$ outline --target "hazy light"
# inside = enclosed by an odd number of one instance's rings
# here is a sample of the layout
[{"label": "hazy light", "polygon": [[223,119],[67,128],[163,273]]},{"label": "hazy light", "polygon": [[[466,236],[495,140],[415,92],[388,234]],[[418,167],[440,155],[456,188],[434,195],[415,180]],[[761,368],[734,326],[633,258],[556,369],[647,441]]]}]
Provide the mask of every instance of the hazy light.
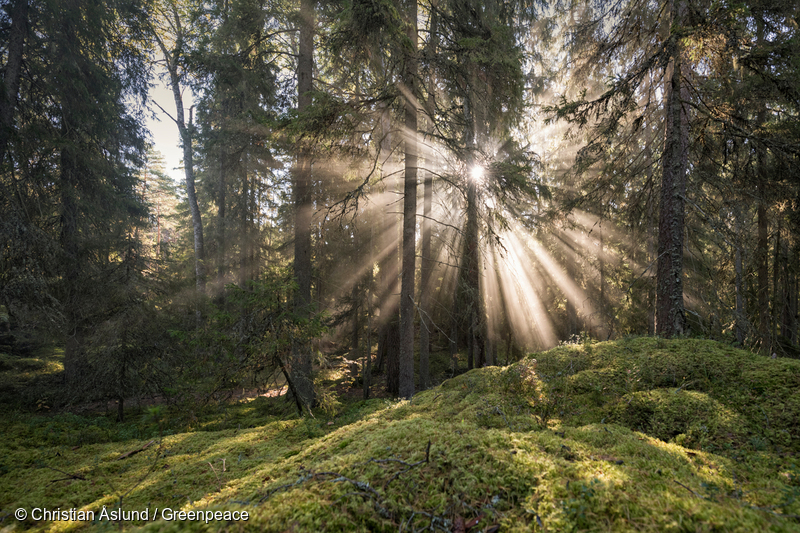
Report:
[{"label": "hazy light", "polygon": [[469,171],[469,176],[472,181],[476,183],[482,183],[484,176],[484,168],[480,165],[473,165]]}]

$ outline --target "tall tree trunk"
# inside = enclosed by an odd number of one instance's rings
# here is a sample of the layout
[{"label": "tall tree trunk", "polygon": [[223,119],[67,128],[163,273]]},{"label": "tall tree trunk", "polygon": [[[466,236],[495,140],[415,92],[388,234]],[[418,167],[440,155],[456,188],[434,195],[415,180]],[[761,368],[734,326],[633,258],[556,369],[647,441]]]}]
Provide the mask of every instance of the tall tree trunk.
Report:
[{"label": "tall tree trunk", "polygon": [[[61,149],[60,160],[61,171],[60,182],[61,209],[60,220],[60,244],[64,254],[64,284],[65,292],[64,305],[67,330],[66,335],[64,359],[64,375],[67,386],[72,390],[77,390],[81,384],[88,367],[88,362],[83,349],[84,326],[81,322],[81,310],[83,306],[80,295],[81,289],[80,277],[81,265],[78,239],[79,235],[78,225],[79,213],[78,203],[80,174],[75,154],[76,146],[67,146]],[[72,121],[65,109],[62,121],[62,134],[69,144],[69,127]]]},{"label": "tall tree trunk", "polygon": [[12,19],[8,37],[7,50],[7,59],[4,71],[3,80],[4,91],[0,96],[0,165],[2,164],[13,128],[13,119],[18,96],[22,63],[24,43],[27,32],[28,18],[28,0],[17,0],[11,9],[11,15]]},{"label": "tall tree trunk", "polygon": [[793,322],[792,307],[791,303],[793,290],[793,277],[789,267],[789,252],[788,239],[784,239],[781,244],[780,257],[781,297],[779,302],[781,313],[781,336],[785,343],[793,343]]},{"label": "tall tree trunk", "polygon": [[405,100],[404,104],[405,116],[404,150],[405,154],[404,196],[403,209],[403,241],[400,315],[399,396],[410,399],[414,393],[414,321],[415,311],[414,298],[415,294],[416,240],[417,178],[418,165],[417,142],[417,105],[416,101],[417,55],[417,0],[408,0],[407,14],[408,22],[407,34],[412,48],[406,52],[403,79],[405,86]]},{"label": "tall tree trunk", "polygon": [[757,296],[759,315],[759,334],[761,342],[760,352],[764,355],[769,355],[771,351],[770,332],[770,321],[768,267],[768,232],[767,209],[763,199],[757,206],[757,240],[756,257],[757,265]]},{"label": "tall tree trunk", "polygon": [[420,313],[420,366],[419,371],[420,377],[419,382],[420,390],[426,390],[430,384],[430,329],[433,325],[430,314],[431,290],[430,284],[433,267],[433,261],[431,257],[431,223],[430,219],[432,208],[432,177],[430,172],[426,172],[424,181],[423,204],[424,217],[422,221],[421,268]]},{"label": "tall tree trunk", "polygon": [[772,285],[773,304],[771,310],[771,339],[776,343],[778,336],[778,328],[779,314],[782,307],[779,287],[780,269],[782,221],[781,213],[777,213],[777,221],[773,254]]},{"label": "tall tree trunk", "polygon": [[250,253],[250,233],[249,218],[251,209],[250,202],[251,190],[250,192],[251,185],[245,161],[245,155],[243,154],[239,164],[239,169],[242,185],[242,208],[240,216],[241,240],[239,262],[239,285],[243,288],[248,278],[248,264]]},{"label": "tall tree trunk", "polygon": [[741,219],[742,215],[739,203],[737,202],[734,209],[735,225],[736,230],[735,245],[735,289],[736,293],[735,314],[735,334],[738,344],[742,346],[745,340],[747,331],[746,322],[746,291],[744,285],[743,252],[743,246],[742,242],[743,238],[742,223]]},{"label": "tall tree trunk", "polygon": [[[298,285],[295,295],[295,312],[304,317],[311,317],[311,281],[312,269],[311,256],[312,182],[311,155],[306,147],[300,147],[297,162],[293,175],[295,213],[294,276]],[[301,0],[300,15],[299,53],[297,67],[298,111],[302,113],[312,104],[311,92],[313,88],[313,48],[315,17],[313,0]],[[309,344],[297,342],[293,347],[292,379],[301,401],[307,408],[314,407],[316,400],[312,377],[312,367],[311,348]]]},{"label": "tall tree trunk", "polygon": [[[430,384],[430,329],[433,325],[430,318],[431,297],[431,290],[429,286],[433,270],[433,261],[431,255],[431,223],[433,184],[432,173],[427,169],[424,174],[423,207],[421,256],[420,323],[420,357],[419,380],[420,391],[428,388]],[[432,133],[434,128],[436,79],[432,74],[428,84],[427,119],[427,127],[428,133]],[[430,31],[431,36],[428,43],[428,51],[429,57],[434,57],[438,49],[438,13],[435,9],[431,14]],[[427,160],[426,162],[433,167],[433,161]]]},{"label": "tall tree trunk", "polygon": [[483,329],[485,321],[483,315],[480,281],[480,267],[478,193],[478,182],[480,178],[474,175],[477,128],[476,107],[473,91],[476,77],[473,72],[470,76],[472,81],[466,89],[467,93],[463,106],[465,123],[465,134],[467,195],[466,218],[463,239],[463,256],[460,274],[461,281],[458,287],[464,302],[463,326],[467,333],[468,361],[468,369],[483,366],[484,361],[483,354],[484,342]]},{"label": "tall tree trunk", "polygon": [[[60,152],[60,225],[60,245],[63,253],[62,270],[64,289],[63,305],[66,324],[64,367],[65,384],[73,391],[82,390],[89,363],[84,348],[85,325],[83,316],[86,286],[82,275],[84,262],[80,249],[80,205],[83,171],[81,158],[80,119],[74,105],[79,97],[74,92],[64,91],[60,94],[60,138],[62,145]],[[65,20],[61,29],[63,41],[60,54],[66,65],[80,65],[79,44],[72,24]]]},{"label": "tall tree trunk", "polygon": [[788,340],[792,343],[798,343],[798,336],[798,304],[800,301],[800,283],[798,279],[797,265],[800,264],[798,260],[798,254],[795,250],[794,255],[795,259],[791,262],[796,266],[793,268],[789,268],[789,254],[787,249],[786,253],[787,261],[786,265],[787,271],[787,300],[785,308],[784,321],[787,330]]},{"label": "tall tree trunk", "polygon": [[[176,108],[176,115],[173,119],[178,128],[182,144],[184,165],[185,187],[192,220],[194,243],[196,286],[198,293],[205,293],[206,278],[203,227],[201,215],[196,195],[193,165],[192,111],[190,110],[188,125],[186,122],[178,68],[179,50],[170,51],[166,46],[163,40],[156,34],[156,38],[163,55],[166,67],[169,74],[170,84]],[[176,32],[176,42],[182,42],[184,35],[177,10],[173,10]]]},{"label": "tall tree trunk", "polygon": [[354,283],[351,293],[352,309],[352,326],[351,335],[350,358],[351,361],[357,361],[359,357],[359,346],[361,323],[360,316],[361,310],[360,293],[358,283]]},{"label": "tall tree trunk", "polygon": [[599,261],[599,303],[600,320],[598,326],[597,337],[604,341],[609,330],[608,311],[607,306],[606,281],[605,244],[601,222],[597,227],[599,235],[599,253],[598,257]]},{"label": "tall tree trunk", "polygon": [[226,174],[225,155],[224,150],[220,147],[219,160],[219,169],[217,199],[217,280],[220,289],[224,288],[225,280],[226,260],[225,256],[226,252],[226,235],[225,231],[226,219]]},{"label": "tall tree trunk", "polygon": [[679,27],[680,15],[684,10],[684,4],[679,0],[672,0],[671,11],[670,61],[665,74],[665,115],[666,121],[660,204],[658,247],[656,333],[664,338],[688,334],[683,298],[682,262],[683,258],[684,208],[686,189],[686,174],[688,162],[688,112],[682,101],[686,92],[682,77],[682,49],[678,36],[673,29]]},{"label": "tall tree trunk", "polygon": [[463,269],[464,280],[462,288],[465,292],[468,314],[467,318],[468,340],[468,369],[484,366],[484,342],[483,327],[484,319],[483,314],[480,281],[480,261],[479,238],[477,192],[477,184],[473,178],[468,181],[467,196],[467,218],[464,233],[465,238]]},{"label": "tall tree trunk", "polygon": [[[401,254],[401,223],[396,214],[384,209],[381,216],[382,230],[379,234],[381,255],[379,263],[379,285],[380,289],[379,300],[384,302],[378,321],[377,372],[386,371],[387,391],[394,396],[399,395],[398,370],[397,372],[400,339],[399,334],[399,301],[395,298],[399,291],[400,262]],[[382,103],[383,108],[381,114],[381,138],[379,160],[382,167],[382,177],[388,189],[400,194],[400,180],[393,167],[392,152],[393,134],[389,107]]]},{"label": "tall tree trunk", "polygon": [[[766,186],[768,179],[766,166],[767,162],[766,147],[756,142],[756,176],[759,195],[757,209],[757,241],[756,250],[757,272],[757,295],[759,318],[759,334],[761,342],[760,351],[763,355],[769,355],[772,351],[770,335],[770,321],[768,268],[769,254],[767,207],[767,197]],[[760,46],[764,39],[764,13],[756,11],[756,20],[757,42]],[[755,120],[755,128],[761,128],[766,120],[766,110],[763,100],[760,104]]]},{"label": "tall tree trunk", "polygon": [[368,270],[366,290],[365,294],[366,298],[367,312],[367,327],[366,348],[364,351],[365,359],[362,371],[363,383],[363,396],[365,400],[369,399],[372,373],[372,358],[371,351],[372,345],[373,309],[372,305],[373,301],[374,254],[374,225],[369,223],[369,249],[368,254],[370,267]]}]

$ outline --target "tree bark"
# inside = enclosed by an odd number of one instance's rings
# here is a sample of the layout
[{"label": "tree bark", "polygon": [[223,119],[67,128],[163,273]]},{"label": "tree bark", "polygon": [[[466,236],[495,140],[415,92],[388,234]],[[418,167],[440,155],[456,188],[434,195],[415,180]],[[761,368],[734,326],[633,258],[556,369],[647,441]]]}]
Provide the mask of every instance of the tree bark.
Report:
[{"label": "tree bark", "polygon": [[[176,107],[176,115],[174,120],[179,130],[183,151],[185,186],[192,219],[194,243],[196,286],[199,293],[204,295],[206,280],[204,242],[202,218],[196,195],[193,162],[192,114],[190,108],[189,123],[186,122],[178,68],[178,49],[170,52],[161,38],[156,34],[157,41],[162,52],[169,76],[171,89]],[[176,42],[181,42],[184,37],[179,15],[174,8],[172,13],[174,20],[176,32]]]},{"label": "tree bark", "polygon": [[416,240],[417,178],[418,165],[417,142],[417,106],[416,102],[417,52],[417,0],[408,0],[408,24],[407,35],[411,43],[411,49],[406,53],[403,78],[406,90],[404,103],[405,121],[404,146],[405,162],[403,216],[403,242],[400,313],[399,396],[409,399],[414,395],[414,323],[415,311],[414,298],[415,294]]},{"label": "tree bark", "polygon": [[[769,355],[772,351],[770,335],[770,321],[768,268],[769,253],[766,186],[768,179],[766,166],[767,162],[766,148],[761,143],[756,143],[755,147],[756,155],[756,176],[759,195],[757,209],[757,243],[756,248],[757,276],[757,297],[759,317],[759,333],[761,344],[760,349],[761,355]],[[764,38],[764,13],[756,11],[757,44],[762,45]],[[766,120],[765,102],[761,101],[755,119],[755,128],[761,128]]]},{"label": "tree bark", "polygon": [[657,335],[668,337],[682,336],[688,333],[683,297],[682,262],[683,258],[684,208],[686,189],[686,174],[688,162],[688,113],[682,101],[685,90],[682,78],[681,45],[674,29],[679,27],[679,12],[683,12],[683,1],[678,6],[678,0],[671,2],[672,17],[670,50],[671,58],[665,74],[665,115],[666,121],[660,205],[658,249],[656,331]]},{"label": "tree bark", "polygon": [[[311,316],[311,276],[312,272],[311,251],[311,222],[312,216],[311,183],[312,179],[311,156],[308,149],[301,145],[293,175],[295,227],[294,262],[294,275],[298,286],[294,296],[295,312],[302,317],[307,318]],[[313,48],[315,17],[313,0],[301,0],[300,14],[299,50],[297,67],[298,111],[302,113],[312,104],[311,92],[313,88]],[[296,342],[293,348],[292,376],[301,402],[308,408],[313,407],[317,401],[313,385],[311,347],[307,342]]]},{"label": "tree bark", "polygon": [[759,315],[759,334],[761,342],[760,352],[764,355],[769,355],[771,351],[770,332],[770,322],[768,268],[768,230],[767,211],[765,203],[762,199],[757,206],[757,246],[756,250],[757,272],[757,296]]},{"label": "tree bark", "polygon": [[480,282],[480,261],[479,238],[477,192],[477,185],[473,179],[469,179],[467,191],[467,220],[465,225],[464,236],[465,242],[464,249],[463,272],[464,280],[462,287],[466,297],[468,341],[468,370],[476,367],[481,368],[484,364],[484,346],[483,325],[484,321]]},{"label": "tree bark", "polygon": [[[420,324],[420,356],[419,381],[420,391],[428,388],[430,384],[430,329],[433,325],[430,319],[431,295],[430,283],[433,270],[433,261],[431,255],[431,223],[433,183],[431,171],[425,171],[423,197],[423,207],[421,254]],[[427,127],[429,134],[433,131],[435,112],[435,100],[436,82],[435,77],[431,75],[428,88],[427,115]],[[429,57],[434,57],[438,48],[438,12],[434,10],[431,14],[430,35],[428,46]]]},{"label": "tree bark", "polygon": [[240,246],[239,269],[239,286],[243,288],[248,280],[248,269],[250,254],[250,227],[249,220],[251,212],[251,207],[250,203],[251,195],[251,187],[245,159],[246,155],[242,154],[242,159],[239,163],[239,173],[241,178],[242,188],[241,199],[243,207],[240,213],[241,242]]},{"label": "tree bark", "polygon": [[13,119],[18,97],[22,63],[24,43],[27,32],[28,18],[28,0],[17,0],[11,10],[12,20],[9,35],[6,66],[4,70],[3,81],[4,92],[0,97],[0,165],[2,164],[13,128]]},{"label": "tree bark", "polygon": [[793,330],[792,295],[794,282],[792,273],[789,266],[789,250],[788,239],[784,239],[781,244],[780,255],[781,299],[780,297],[781,323],[781,337],[786,343],[794,343]]},{"label": "tree bark", "polygon": [[372,357],[371,353],[372,343],[373,310],[372,309],[373,297],[372,293],[374,284],[373,282],[374,272],[373,266],[374,264],[374,224],[369,224],[369,249],[368,253],[370,268],[368,269],[367,282],[365,294],[366,298],[367,324],[366,347],[364,351],[365,360],[362,371],[363,383],[363,396],[365,400],[369,399],[372,373]]},{"label": "tree bark", "polygon": [[[61,209],[60,222],[60,244],[64,254],[64,286],[65,290],[64,307],[67,326],[64,359],[64,370],[65,382],[70,389],[78,390],[89,365],[83,347],[84,327],[81,321],[80,273],[81,269],[78,238],[79,234],[78,227],[79,210],[77,202],[79,195],[79,173],[73,147],[65,147],[61,149],[60,160],[61,171],[60,182]],[[63,117],[62,133],[66,137],[68,133],[69,117]]]},{"label": "tree bark", "polygon": [[741,215],[741,208],[737,202],[734,209],[735,224],[736,232],[734,265],[735,271],[735,289],[736,293],[735,314],[735,336],[739,345],[743,345],[747,333],[746,322],[746,293],[744,285],[743,252],[743,247],[742,242],[743,236]]},{"label": "tree bark", "polygon": [[226,259],[226,234],[225,230],[226,220],[226,173],[227,169],[225,164],[226,158],[224,150],[220,147],[219,160],[219,168],[217,200],[217,282],[219,289],[223,288],[225,283]]}]

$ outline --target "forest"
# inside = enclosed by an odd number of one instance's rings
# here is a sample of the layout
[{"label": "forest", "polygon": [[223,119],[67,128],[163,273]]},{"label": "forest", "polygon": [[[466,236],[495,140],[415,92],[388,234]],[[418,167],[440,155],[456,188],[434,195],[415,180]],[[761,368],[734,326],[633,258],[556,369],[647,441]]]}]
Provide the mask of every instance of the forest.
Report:
[{"label": "forest", "polygon": [[[7,432],[0,443],[0,525],[43,531],[127,527],[324,531],[792,531],[800,518],[800,186],[800,7],[784,0],[3,0],[0,15],[0,399]],[[100,515],[100,508],[141,511],[157,503],[186,511],[250,509],[251,518],[202,523],[140,514]],[[36,518],[30,510],[48,507],[85,513]],[[171,132],[174,147],[154,142],[154,128]],[[180,148],[180,169],[167,165],[163,151]]]}]

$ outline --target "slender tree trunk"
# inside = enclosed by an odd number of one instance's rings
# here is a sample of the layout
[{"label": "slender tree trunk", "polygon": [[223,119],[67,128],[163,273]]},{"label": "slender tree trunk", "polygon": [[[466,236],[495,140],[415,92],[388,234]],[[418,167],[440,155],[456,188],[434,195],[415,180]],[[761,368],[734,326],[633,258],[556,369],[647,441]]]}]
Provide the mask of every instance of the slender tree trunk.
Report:
[{"label": "slender tree trunk", "polygon": [[482,328],[484,320],[483,315],[480,280],[480,259],[478,218],[477,185],[473,179],[468,182],[467,199],[467,218],[464,237],[465,241],[463,270],[464,278],[463,290],[466,294],[468,313],[468,337],[469,341],[468,368],[481,367],[485,364],[483,349],[484,345]]},{"label": "slender tree trunk", "polygon": [[599,235],[599,296],[599,310],[600,314],[599,329],[596,336],[604,341],[609,329],[607,303],[606,284],[606,268],[604,251],[605,249],[605,243],[601,222],[597,227]]},{"label": "slender tree trunk", "polygon": [[480,267],[478,193],[478,180],[472,174],[474,170],[477,130],[476,108],[472,92],[475,76],[471,75],[473,81],[467,89],[467,96],[463,104],[465,123],[467,202],[462,266],[460,276],[462,281],[459,286],[465,305],[465,328],[467,332],[468,356],[468,369],[484,366],[484,354],[483,329],[485,321],[483,314],[480,280]]},{"label": "slender tree trunk", "polygon": [[[399,334],[399,302],[396,297],[399,291],[401,245],[400,232],[401,223],[397,215],[385,210],[382,214],[382,230],[379,235],[382,257],[379,263],[379,285],[383,297],[378,299],[384,301],[378,321],[377,373],[386,371],[387,391],[394,396],[399,395],[399,389],[397,366],[398,347],[400,343]],[[391,158],[393,138],[389,107],[384,105],[381,115],[381,127],[382,137],[379,157],[382,167],[382,177],[387,183],[387,191],[392,189],[399,195],[400,180],[394,170]]]},{"label": "slender tree trunk", "polygon": [[8,37],[7,50],[7,59],[4,71],[3,80],[4,93],[0,95],[0,165],[2,164],[13,129],[13,119],[18,97],[22,63],[24,43],[27,32],[28,20],[28,0],[17,0],[11,9],[12,19]]},{"label": "slender tree trunk", "polygon": [[[682,101],[685,90],[682,77],[681,44],[676,34],[670,33],[670,61],[666,71],[665,106],[666,124],[660,204],[657,279],[656,333],[666,338],[688,334],[683,298],[682,262],[683,258],[684,206],[686,190],[686,174],[688,162],[688,117],[686,108]],[[680,14],[685,9],[682,1],[674,0],[671,4],[673,28],[679,27]]]},{"label": "slender tree trunk", "polygon": [[226,235],[225,231],[226,219],[226,174],[225,155],[224,150],[220,147],[219,160],[219,169],[217,199],[217,267],[217,278],[220,289],[224,287],[225,281],[226,260],[225,256],[226,252]]},{"label": "slender tree trunk", "polygon": [[374,224],[369,224],[369,256],[370,266],[368,273],[366,294],[367,316],[367,332],[365,356],[365,360],[362,373],[363,379],[363,394],[365,400],[369,399],[372,373],[372,357],[371,353],[372,343],[373,311],[372,307],[373,299],[373,292],[374,262]]},{"label": "slender tree trunk", "polygon": [[[430,309],[431,305],[431,289],[430,285],[433,268],[433,261],[431,255],[431,223],[433,184],[432,173],[426,170],[424,181],[421,254],[420,329],[420,359],[419,380],[420,390],[426,390],[430,384],[430,329],[433,325],[431,321]],[[433,130],[436,104],[435,105],[436,79],[432,75],[428,84],[427,118],[427,129],[430,134]],[[429,57],[434,57],[438,48],[438,12],[434,10],[431,15],[430,30],[431,37],[428,44],[428,51]],[[433,161],[427,161],[429,165]]]},{"label": "slender tree trunk", "polygon": [[[60,180],[61,209],[60,222],[60,242],[64,255],[64,285],[65,291],[64,306],[67,329],[66,334],[64,361],[65,382],[70,389],[77,391],[88,368],[88,362],[83,349],[84,327],[81,320],[81,310],[83,306],[80,295],[80,279],[81,265],[78,239],[79,235],[78,226],[79,210],[78,206],[80,173],[77,166],[76,155],[72,152],[78,148],[72,146],[62,148],[60,156],[61,175]],[[62,135],[68,140],[70,121],[68,116],[63,116]]]},{"label": "slender tree trunk", "polygon": [[[298,287],[295,293],[295,310],[301,317],[311,317],[311,279],[312,271],[311,254],[312,182],[311,156],[307,148],[301,147],[298,156],[294,173],[295,233],[295,243],[294,274]],[[297,71],[298,99],[298,109],[301,113],[311,105],[311,99],[313,68],[313,49],[315,17],[313,0],[301,0],[299,48]],[[316,400],[312,377],[312,367],[311,348],[309,344],[297,342],[293,348],[292,377],[301,402],[308,408],[315,406]]]},{"label": "slender tree trunk", "polygon": [[[185,113],[178,69],[178,49],[170,52],[161,38],[156,34],[157,41],[162,52],[170,80],[170,85],[176,107],[176,115],[174,119],[180,134],[183,152],[185,183],[187,198],[191,213],[194,239],[194,246],[196,285],[198,293],[204,294],[206,281],[204,243],[202,219],[196,195],[193,162],[192,113],[190,108],[189,120],[188,125],[185,120]],[[177,11],[173,11],[176,30],[176,41],[180,42],[183,38],[183,34],[179,16]]]},{"label": "slender tree trunk", "polygon": [[735,334],[737,342],[741,345],[744,343],[747,331],[746,324],[746,293],[744,285],[743,252],[742,240],[743,238],[741,214],[741,209],[737,202],[734,213],[736,233],[735,250],[735,287],[736,293],[735,316]]},{"label": "slender tree trunk", "polygon": [[[772,351],[770,335],[770,323],[768,267],[769,255],[768,228],[767,209],[768,211],[766,185],[768,180],[766,167],[767,161],[766,147],[756,142],[756,172],[759,196],[757,208],[757,243],[756,250],[757,272],[757,295],[759,318],[759,334],[761,342],[760,351],[763,355],[769,355]],[[765,29],[763,12],[756,11],[755,15],[756,23],[757,41],[759,45],[763,43]],[[764,102],[760,102],[754,125],[758,128],[762,127],[766,120],[766,111]]]},{"label": "slender tree trunk", "polygon": [[[452,372],[454,376],[458,371],[458,345],[457,340],[459,332],[458,331],[458,313],[454,306],[452,313],[450,333],[449,344],[449,352],[451,360]],[[456,302],[458,298],[454,298],[454,302]]]},{"label": "slender tree trunk", "polygon": [[781,313],[781,338],[788,343],[793,343],[792,329],[793,330],[791,306],[791,299],[793,284],[792,276],[789,267],[789,254],[788,239],[784,239],[781,244],[780,257],[781,297],[779,302]]},{"label": "slender tree trunk", "polygon": [[156,220],[157,224],[156,243],[156,257],[159,261],[161,258],[161,241],[162,237],[161,226],[161,220],[160,205],[158,202],[156,205]]},{"label": "slender tree trunk", "polygon": [[360,315],[361,310],[359,288],[357,283],[355,283],[351,291],[351,299],[353,304],[352,311],[352,324],[351,337],[350,360],[357,361],[359,357],[359,345],[361,324]]},{"label": "slender tree trunk", "polygon": [[431,255],[431,228],[430,219],[432,208],[432,178],[429,172],[426,172],[424,183],[423,204],[424,217],[422,223],[421,265],[420,318],[421,323],[420,332],[420,390],[426,390],[430,384],[430,328],[433,326],[430,313],[431,289],[430,285],[433,266]]},{"label": "slender tree trunk", "polygon": [[418,162],[417,145],[417,105],[416,101],[417,53],[417,0],[408,0],[408,37],[411,42],[411,49],[406,53],[403,81],[406,89],[404,106],[405,112],[405,163],[403,221],[403,238],[400,319],[400,337],[399,396],[410,399],[414,393],[414,327],[415,307],[413,299],[415,295],[417,181]]},{"label": "slender tree trunk", "polygon": [[241,235],[239,261],[239,286],[244,287],[247,277],[247,262],[249,254],[249,228],[248,224],[250,189],[249,177],[244,166],[243,161],[240,161],[240,167],[239,167],[242,185],[242,208],[239,222]]},{"label": "slender tree trunk", "polygon": [[798,279],[797,266],[800,263],[797,252],[794,253],[795,258],[791,264],[795,264],[795,268],[789,268],[788,263],[789,256],[787,248],[786,252],[788,273],[787,274],[788,283],[787,292],[787,301],[785,309],[784,321],[788,335],[788,340],[792,343],[798,343],[798,339],[798,305],[800,298],[800,283]]},{"label": "slender tree trunk", "polygon": [[771,337],[776,343],[778,336],[778,323],[780,310],[782,309],[781,304],[779,285],[780,271],[780,257],[782,225],[782,218],[778,212],[774,247],[773,252],[772,286],[773,304],[771,310]]},{"label": "slender tree trunk", "polygon": [[767,210],[764,202],[760,201],[757,208],[757,224],[758,234],[756,254],[757,264],[757,276],[759,320],[759,334],[761,341],[761,346],[760,350],[763,355],[768,355],[771,353],[770,330],[769,294],[768,279],[768,231]]}]

